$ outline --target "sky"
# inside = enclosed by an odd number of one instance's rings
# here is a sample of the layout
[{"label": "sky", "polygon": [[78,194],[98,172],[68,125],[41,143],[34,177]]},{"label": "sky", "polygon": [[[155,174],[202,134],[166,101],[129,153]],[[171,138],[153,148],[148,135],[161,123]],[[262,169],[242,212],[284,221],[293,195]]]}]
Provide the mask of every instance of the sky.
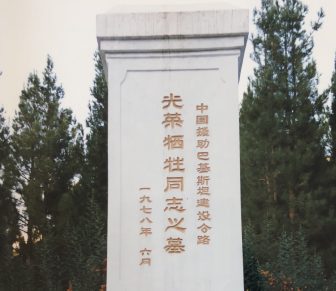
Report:
[{"label": "sky", "polygon": [[[29,73],[36,71],[40,75],[46,64],[48,53],[53,59],[58,80],[65,90],[65,97],[62,103],[62,107],[68,107],[72,109],[78,121],[84,124],[88,114],[88,105],[91,99],[90,90],[94,77],[94,53],[97,49],[96,30],[96,15],[113,11],[113,7],[117,5],[150,5],[210,3],[204,0],[153,0],[149,1],[137,0],[56,0],[0,0],[0,70],[2,74],[0,78],[0,106],[4,107],[9,121],[12,119],[18,107],[20,93],[26,83]],[[316,14],[320,7],[324,9],[326,16],[321,30],[316,33],[315,40],[314,56],[320,76],[319,90],[322,91],[328,87],[334,66],[334,60],[336,49],[336,39],[335,35],[336,23],[336,0],[302,0],[309,8],[308,22],[316,18]],[[239,86],[239,100],[241,100],[248,83],[248,77],[252,76],[254,64],[250,57],[252,46],[248,40]],[[216,4],[223,2],[241,8],[250,9],[250,32],[255,33],[252,17],[253,7],[260,7],[260,0],[230,0],[220,1],[216,0]]]}]

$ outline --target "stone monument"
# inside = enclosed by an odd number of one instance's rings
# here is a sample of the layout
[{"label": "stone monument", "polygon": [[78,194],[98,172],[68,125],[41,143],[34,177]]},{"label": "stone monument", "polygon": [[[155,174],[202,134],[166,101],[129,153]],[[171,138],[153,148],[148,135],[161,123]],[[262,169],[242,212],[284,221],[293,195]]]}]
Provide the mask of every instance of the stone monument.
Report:
[{"label": "stone monument", "polygon": [[143,11],[136,8],[97,16],[97,33],[99,48],[103,61],[109,90],[108,153],[109,165],[108,230],[108,260],[107,287],[109,291],[243,291],[243,275],[240,188],[238,84],[248,33],[248,10],[209,6],[144,7]]}]

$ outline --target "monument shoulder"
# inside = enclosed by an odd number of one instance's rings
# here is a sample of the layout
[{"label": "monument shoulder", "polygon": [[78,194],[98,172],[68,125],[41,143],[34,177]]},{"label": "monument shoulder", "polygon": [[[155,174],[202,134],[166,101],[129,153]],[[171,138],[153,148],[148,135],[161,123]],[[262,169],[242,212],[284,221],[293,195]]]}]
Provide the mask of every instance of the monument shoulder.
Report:
[{"label": "monument shoulder", "polygon": [[206,10],[171,12],[155,12],[127,13],[115,13],[100,15],[97,16],[97,37],[101,39],[103,38],[116,39],[136,39],[179,38],[219,37],[233,35],[247,35],[249,22],[248,17],[249,11],[245,9],[227,9],[225,10]]}]

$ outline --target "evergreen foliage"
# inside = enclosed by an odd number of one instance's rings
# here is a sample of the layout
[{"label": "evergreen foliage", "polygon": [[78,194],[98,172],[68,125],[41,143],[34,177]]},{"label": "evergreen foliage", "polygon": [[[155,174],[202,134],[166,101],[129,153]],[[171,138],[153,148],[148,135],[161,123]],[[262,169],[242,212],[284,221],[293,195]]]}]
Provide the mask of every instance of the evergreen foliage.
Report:
[{"label": "evergreen foliage", "polygon": [[[20,231],[25,233],[25,240],[20,240],[19,254],[30,273],[28,277],[34,282],[29,286],[34,286],[33,290],[57,290],[56,279],[50,275],[56,265],[60,268],[59,261],[65,258],[56,251],[61,243],[62,239],[60,226],[65,218],[60,207],[63,197],[69,193],[83,161],[83,143],[81,126],[73,119],[70,109],[60,109],[60,102],[64,94],[63,90],[57,83],[51,59],[48,57],[42,80],[36,73],[30,74],[26,87],[22,91],[20,98],[19,109],[13,121],[13,133],[11,137],[11,167],[9,175],[14,184],[14,190],[24,203],[20,215]],[[51,238],[50,234],[56,234],[53,240],[53,249],[48,251],[58,253],[48,258],[53,258],[47,269],[41,268],[42,258],[40,253],[42,245],[45,248]]]},{"label": "evergreen foliage", "polygon": [[5,122],[5,119],[3,115],[4,110],[0,107],[0,290],[4,290],[11,283],[11,279],[8,267],[12,265],[13,258],[12,255],[12,245],[16,240],[19,234],[18,227],[18,214],[15,202],[11,192],[11,185],[7,175],[9,160],[10,147],[9,140],[9,129]]},{"label": "evergreen foliage", "polygon": [[309,291],[320,290],[326,290],[326,282],[322,264],[321,257],[310,252],[302,229],[297,230],[299,231],[289,234],[285,231],[282,232],[279,239],[278,254],[274,261],[266,264],[265,267],[269,272],[271,280],[267,290],[305,290]]},{"label": "evergreen foliage", "polygon": [[336,158],[336,58],[335,56],[334,67],[334,71],[332,75],[331,84],[329,91],[331,99],[331,113],[329,118],[330,132],[330,150],[331,154],[330,156],[333,162]]},{"label": "evergreen foliage", "polygon": [[[319,206],[319,220],[321,225],[317,226],[319,231],[316,231],[313,238],[322,254],[324,263],[328,271],[328,275],[332,275],[332,273],[336,268],[336,262],[335,258],[336,254],[336,235],[335,237],[336,229],[336,59],[335,57],[334,70],[331,80],[331,85],[325,93],[330,99],[331,105],[331,110],[329,113],[329,123],[328,150],[328,170],[321,181],[323,194],[326,199],[325,204]],[[320,221],[322,217],[324,221]]]},{"label": "evergreen foliage", "polygon": [[91,92],[93,99],[89,106],[90,114],[87,120],[87,126],[90,131],[87,137],[87,152],[86,157],[87,161],[87,165],[85,173],[86,175],[84,181],[86,182],[86,186],[88,190],[95,198],[101,209],[103,210],[105,217],[107,217],[107,162],[108,164],[107,155],[107,114],[108,96],[107,85],[104,74],[102,62],[98,53],[95,53],[95,69],[96,73],[93,86]]},{"label": "evergreen foliage", "polygon": [[107,241],[104,216],[103,213],[92,196],[88,201],[84,213],[77,226],[73,226],[69,240],[69,257],[71,264],[71,281],[74,290],[85,291],[98,290],[100,285],[106,281],[102,270],[104,261],[106,257],[106,251]]},{"label": "evergreen foliage", "polygon": [[[316,86],[318,82],[315,62],[311,58],[313,43],[311,35],[304,30],[304,18],[307,13],[307,8],[300,1],[292,0],[285,0],[276,2],[264,0],[260,11],[255,11],[255,23],[258,29],[258,34],[253,39],[254,52],[253,56],[258,66],[254,71],[255,76],[250,82],[248,90],[244,97],[241,110],[241,126],[243,182],[243,191],[247,193],[244,202],[253,205],[252,210],[257,205],[262,206],[263,216],[269,215],[279,217],[289,223],[293,223],[305,217],[305,206],[309,201],[312,194],[312,189],[316,188],[315,179],[323,165],[324,155],[324,149],[322,139],[325,133],[322,118],[324,101],[318,95]],[[249,217],[253,218],[253,214],[249,212]]]},{"label": "evergreen foliage", "polygon": [[[242,185],[243,221],[250,220],[259,234],[266,237],[268,231],[264,222],[269,220],[275,234],[279,234],[282,229],[294,230],[302,226],[306,229],[309,241],[322,236],[321,218],[326,219],[328,203],[326,183],[322,182],[327,172],[328,164],[325,154],[328,127],[325,105],[327,99],[325,94],[319,95],[317,90],[318,78],[315,62],[312,58],[313,42],[313,32],[319,29],[324,15],[322,9],[318,14],[318,20],[314,23],[310,32],[306,31],[305,18],[309,9],[299,0],[281,0],[277,1],[263,0],[261,9],[253,14],[258,33],[252,37],[254,51],[253,56],[256,66],[243,100],[240,115]],[[264,258],[271,257],[277,242],[270,241],[274,248],[259,250],[258,254],[264,263]],[[315,247],[320,245],[315,241]]]},{"label": "evergreen foliage", "polygon": [[85,151],[82,126],[73,118],[71,110],[59,107],[64,94],[62,87],[58,85],[51,58],[47,58],[47,64],[41,79],[35,72],[29,75],[27,83],[20,96],[19,110],[16,114],[12,126],[12,135],[5,123],[2,108],[0,113],[0,290],[21,290],[30,291],[48,290],[52,291],[65,290],[71,285],[73,290],[98,290],[99,286],[105,282],[104,265],[106,259],[107,207],[107,85],[104,78],[102,64],[98,54],[96,54],[96,75],[91,93],[94,99],[89,107],[90,113],[87,123],[89,130]]},{"label": "evergreen foliage", "polygon": [[261,277],[261,272],[258,260],[255,255],[255,245],[256,239],[254,230],[252,226],[248,224],[244,229],[243,234],[243,250],[244,272],[244,286],[245,290],[252,291],[264,291],[264,280],[262,276]]},{"label": "evergreen foliage", "polygon": [[[97,52],[95,55],[95,62],[96,74],[91,92],[93,99],[89,106],[89,116],[87,120],[87,125],[89,132],[86,137],[86,147],[85,160],[82,166],[82,177],[77,185],[73,189],[70,199],[75,206],[75,215],[72,216],[71,223],[65,226],[68,239],[67,251],[68,255],[67,261],[70,279],[73,290],[85,291],[98,290],[99,286],[105,282],[106,278],[102,269],[107,256],[107,156],[107,86],[100,57]],[[68,205],[70,201],[65,200],[63,205]]]},{"label": "evergreen foliage", "polygon": [[[318,76],[315,62],[312,57],[314,32],[320,29],[324,15],[323,10],[319,11],[317,20],[308,32],[305,20],[309,9],[299,0],[261,0],[261,9],[254,12],[254,22],[257,28],[257,34],[252,36],[253,52],[252,56],[256,64],[254,75],[249,81],[248,87],[243,99],[240,115],[242,194],[243,220],[244,224],[251,222],[255,230],[255,256],[266,271],[271,273],[279,285],[287,280],[289,290],[325,290],[327,284],[322,270],[325,266],[327,275],[336,269],[335,256],[335,230],[336,225],[335,212],[335,168],[333,164],[334,148],[336,102],[334,98],[336,91],[334,73],[331,86],[328,92],[320,95],[317,90]],[[332,111],[329,116],[326,104],[328,99],[328,95],[332,96]],[[273,290],[288,290],[281,285],[269,287]],[[312,249],[316,250],[322,257],[312,255]],[[271,260],[278,248],[276,263]],[[273,239],[281,234],[280,240]],[[330,162],[327,156],[330,148]],[[306,235],[302,233],[304,228]]]}]

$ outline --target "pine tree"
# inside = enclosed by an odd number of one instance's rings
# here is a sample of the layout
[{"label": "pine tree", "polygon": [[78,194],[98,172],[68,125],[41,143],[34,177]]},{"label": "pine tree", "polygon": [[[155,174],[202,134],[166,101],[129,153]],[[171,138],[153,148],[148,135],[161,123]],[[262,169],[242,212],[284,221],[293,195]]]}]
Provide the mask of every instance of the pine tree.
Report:
[{"label": "pine tree", "polygon": [[87,121],[87,125],[89,132],[86,137],[86,145],[85,162],[82,166],[82,176],[72,188],[70,195],[64,196],[61,202],[62,208],[66,209],[69,205],[73,205],[72,210],[72,215],[63,226],[65,230],[64,237],[68,242],[65,247],[68,259],[64,263],[64,270],[70,274],[69,282],[74,290],[98,290],[98,287],[105,282],[104,273],[97,270],[100,270],[107,256],[106,252],[107,226],[107,86],[104,75],[102,63],[98,54],[96,52],[95,59],[96,74],[91,92],[93,99],[89,106],[90,113]]},{"label": "pine tree", "polygon": [[249,224],[244,227],[243,236],[243,250],[244,272],[244,286],[245,290],[252,291],[260,291],[264,290],[264,281],[260,273],[260,268],[258,260],[256,257],[255,246],[256,241],[255,232],[252,226]]},{"label": "pine tree", "polygon": [[336,240],[335,236],[336,228],[336,59],[335,57],[334,66],[334,71],[331,80],[331,85],[325,93],[330,99],[331,103],[331,110],[329,113],[329,126],[328,147],[329,153],[328,172],[321,178],[321,190],[324,199],[319,208],[319,214],[318,221],[323,221],[323,225],[317,228],[313,236],[314,242],[322,253],[324,263],[326,267],[328,275],[332,276],[332,275],[336,270],[336,262],[334,258],[336,255]]},{"label": "pine tree", "polygon": [[332,75],[331,84],[329,91],[331,99],[331,113],[329,119],[331,140],[330,145],[331,158],[334,162],[336,159],[336,58],[335,56],[334,65],[334,71]]},{"label": "pine tree", "polygon": [[321,259],[319,256],[309,251],[309,247],[302,229],[297,230],[299,231],[289,234],[284,231],[280,234],[279,241],[278,254],[267,266],[275,280],[275,285],[269,290],[305,290],[309,291],[322,290],[326,290],[327,284],[323,270]]},{"label": "pine tree", "polygon": [[[60,102],[64,94],[62,87],[57,84],[56,76],[53,70],[53,61],[48,57],[42,81],[35,72],[29,75],[27,84],[20,96],[19,110],[13,121],[13,131],[11,149],[12,165],[12,176],[15,183],[15,190],[24,202],[25,209],[20,216],[22,231],[26,232],[26,242],[22,241],[20,247],[20,252],[27,266],[36,267],[31,269],[35,272],[31,275],[36,284],[32,286],[33,290],[45,290],[41,282],[44,278],[44,270],[36,266],[40,266],[38,246],[46,239],[51,231],[62,234],[62,230],[60,226],[67,217],[60,207],[61,200],[71,191],[73,182],[83,161],[82,127],[75,121],[70,110],[60,108]],[[55,245],[59,242],[55,240]]]},{"label": "pine tree", "polygon": [[87,137],[87,152],[86,156],[87,162],[86,175],[84,180],[89,191],[95,198],[98,204],[103,212],[105,217],[107,217],[107,113],[108,107],[107,109],[108,96],[107,85],[104,74],[102,62],[98,53],[95,53],[95,71],[96,73],[93,86],[91,92],[93,99],[89,106],[90,114],[87,120],[87,126],[90,131]]},{"label": "pine tree", "polygon": [[324,138],[326,133],[324,105],[326,100],[324,96],[319,96],[317,90],[318,76],[315,63],[312,58],[313,42],[313,31],[320,29],[323,11],[318,12],[319,20],[313,24],[312,32],[305,31],[305,20],[308,10],[299,0],[263,0],[260,10],[254,12],[254,21],[257,27],[257,34],[252,37],[254,51],[253,56],[256,66],[243,100],[240,115],[242,183],[243,220],[251,219],[258,232],[262,232],[264,219],[271,219],[276,230],[282,229],[282,225],[291,228],[297,228],[301,223],[307,227],[312,227],[312,219],[316,214],[310,215],[319,199],[317,192],[319,187],[319,179],[324,172],[326,167]]},{"label": "pine tree", "polygon": [[16,240],[19,235],[18,222],[18,215],[14,197],[12,197],[10,180],[9,182],[7,175],[9,161],[10,147],[9,140],[10,136],[8,127],[5,123],[5,119],[3,115],[4,110],[0,107],[0,290],[9,290],[12,282],[11,277],[12,279],[11,267],[13,264],[13,259],[12,257],[13,249],[12,245]]},{"label": "pine tree", "polygon": [[88,198],[86,207],[83,210],[83,214],[79,220],[79,224],[75,225],[68,229],[70,233],[68,246],[69,260],[71,267],[70,273],[71,277],[70,279],[74,290],[86,291],[97,290],[101,284],[105,283],[104,266],[103,266],[106,255],[107,240],[105,227],[106,223],[103,213],[93,197]]}]

